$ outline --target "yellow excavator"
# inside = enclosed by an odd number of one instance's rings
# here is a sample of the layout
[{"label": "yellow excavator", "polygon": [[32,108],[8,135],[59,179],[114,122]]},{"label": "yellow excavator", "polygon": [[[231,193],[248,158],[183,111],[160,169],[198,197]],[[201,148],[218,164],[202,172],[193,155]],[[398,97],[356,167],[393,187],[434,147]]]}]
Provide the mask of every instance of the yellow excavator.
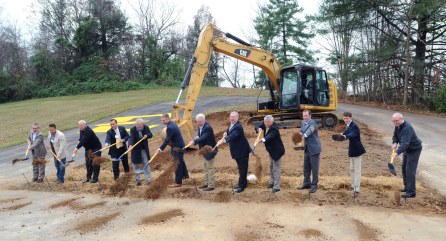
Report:
[{"label": "yellow excavator", "polygon": [[[204,78],[208,71],[209,62],[213,52],[224,54],[254,65],[262,69],[268,78],[268,83],[271,99],[266,102],[258,102],[257,112],[250,119],[247,123],[256,123],[262,121],[265,115],[273,115],[277,124],[283,128],[299,127],[303,110],[311,110],[313,119],[325,128],[331,128],[337,125],[338,121],[336,115],[330,112],[337,110],[337,97],[336,86],[332,80],[328,80],[326,72],[321,68],[299,64],[288,66],[282,68],[274,54],[254,46],[228,33],[224,33],[212,24],[206,24],[199,36],[197,47],[190,62],[185,76],[181,85],[179,94],[173,107],[172,118],[179,126],[185,141],[193,140],[195,134],[192,122],[193,112]],[[184,104],[179,104],[179,100],[189,81],[189,86],[186,99]]]}]

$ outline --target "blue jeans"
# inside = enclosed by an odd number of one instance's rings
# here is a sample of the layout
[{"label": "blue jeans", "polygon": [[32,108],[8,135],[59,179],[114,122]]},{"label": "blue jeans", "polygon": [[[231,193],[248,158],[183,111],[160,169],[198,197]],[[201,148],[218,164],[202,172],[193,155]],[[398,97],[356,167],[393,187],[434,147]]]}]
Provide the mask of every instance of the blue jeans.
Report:
[{"label": "blue jeans", "polygon": [[[141,164],[133,164],[133,170],[134,172],[138,172],[141,171],[141,168],[143,168],[142,170],[144,173],[145,179],[146,177],[146,182],[151,182],[152,180],[150,166],[148,162],[148,158],[146,153],[143,149],[141,152],[142,162]],[[141,181],[141,179],[140,174],[135,174],[135,180],[137,181]]]},{"label": "blue jeans", "polygon": [[[60,162],[55,158],[54,157],[54,162],[57,172],[57,177],[58,181],[62,182],[63,183],[64,181],[65,169],[66,168],[62,165],[66,163],[66,158],[61,159]],[[61,162],[63,163],[60,163]]]}]

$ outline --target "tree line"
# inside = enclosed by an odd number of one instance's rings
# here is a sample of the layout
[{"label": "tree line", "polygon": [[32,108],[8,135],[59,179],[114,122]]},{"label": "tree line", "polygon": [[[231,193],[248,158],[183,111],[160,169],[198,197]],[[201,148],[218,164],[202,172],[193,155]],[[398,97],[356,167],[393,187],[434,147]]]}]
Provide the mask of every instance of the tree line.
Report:
[{"label": "tree line", "polygon": [[[89,92],[118,91],[164,85],[176,86],[183,77],[188,63],[194,52],[201,29],[209,22],[216,23],[208,7],[202,5],[186,29],[180,29],[180,11],[167,1],[149,0],[129,1],[137,21],[132,24],[122,10],[117,0],[35,0],[40,16],[37,32],[30,44],[25,44],[17,26],[5,24],[0,14],[0,102],[40,97],[75,94]],[[350,96],[356,100],[402,105],[408,107],[434,109],[440,112],[446,112],[445,55],[446,36],[446,0],[322,0],[317,14],[304,16],[298,0],[266,0],[258,2],[258,8],[252,22],[253,33],[248,37],[248,41],[275,54],[281,64],[304,63],[317,65],[321,59],[314,57],[324,55],[326,60],[335,70],[329,74],[337,83],[340,96]],[[239,62],[214,53],[204,85],[219,86],[223,80],[236,88],[247,82],[240,77]],[[265,88],[266,82],[264,73],[256,69],[254,82],[250,87]],[[315,36],[322,36],[325,40],[319,51],[308,49]]]}]

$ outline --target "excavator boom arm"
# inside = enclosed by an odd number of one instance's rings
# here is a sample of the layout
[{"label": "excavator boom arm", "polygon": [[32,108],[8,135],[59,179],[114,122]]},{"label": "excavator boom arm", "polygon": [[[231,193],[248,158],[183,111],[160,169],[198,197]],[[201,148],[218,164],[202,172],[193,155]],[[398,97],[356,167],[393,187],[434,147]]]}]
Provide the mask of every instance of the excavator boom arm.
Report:
[{"label": "excavator boom arm", "polygon": [[[280,89],[279,87],[281,66],[273,53],[247,44],[239,44],[228,41],[225,37],[223,32],[218,29],[212,24],[208,24],[202,31],[199,37],[197,46],[182,84],[181,89],[176,102],[173,107],[173,118],[180,127],[185,141],[193,140],[194,130],[192,123],[192,114],[204,79],[207,73],[212,52],[216,52],[224,54],[254,65],[260,68],[265,72],[275,91],[280,95]],[[189,86],[185,103],[184,105],[178,103],[181,94],[186,85],[189,79]],[[180,111],[184,111],[182,117],[180,117]],[[238,39],[230,34],[231,39]]]}]

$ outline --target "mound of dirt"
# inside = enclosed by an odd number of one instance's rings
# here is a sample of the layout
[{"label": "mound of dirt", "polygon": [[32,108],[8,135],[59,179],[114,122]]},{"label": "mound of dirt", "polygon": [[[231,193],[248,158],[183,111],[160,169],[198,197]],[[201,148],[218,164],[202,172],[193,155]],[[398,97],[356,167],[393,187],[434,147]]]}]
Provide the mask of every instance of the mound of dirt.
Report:
[{"label": "mound of dirt", "polygon": [[28,202],[26,203],[13,205],[11,206],[2,208],[2,210],[7,211],[11,211],[15,210],[20,209],[29,205],[33,203],[32,202]]},{"label": "mound of dirt", "polygon": [[187,187],[185,188],[181,188],[176,190],[172,193],[171,194],[173,198],[187,199],[198,198],[201,196],[200,192],[194,187]]},{"label": "mound of dirt", "polygon": [[354,219],[353,221],[356,226],[359,235],[359,239],[362,240],[364,240],[379,241],[378,236],[381,233],[375,229],[369,227],[362,222],[358,220]]},{"label": "mound of dirt", "polygon": [[120,177],[114,184],[110,186],[110,194],[114,196],[115,196],[119,195],[120,197],[124,196],[126,192],[129,187],[129,184],[132,178],[132,177],[131,173],[126,173]]},{"label": "mound of dirt", "polygon": [[16,198],[12,198],[0,199],[0,204],[11,202],[13,202],[19,200],[25,199],[27,197],[14,197]]},{"label": "mound of dirt", "polygon": [[167,189],[168,185],[172,183],[172,177],[175,169],[177,165],[176,162],[172,161],[169,167],[161,174],[160,174],[158,178],[154,179],[154,180],[150,186],[145,190],[144,194],[144,198],[146,199],[150,199],[155,200],[159,198],[160,198],[161,194]]},{"label": "mound of dirt", "polygon": [[228,191],[227,191],[223,190],[225,191],[220,191],[216,194],[215,195],[214,199],[212,200],[215,202],[222,203],[226,203],[230,201],[231,199],[232,193]]},{"label": "mound of dirt", "polygon": [[146,225],[152,225],[166,222],[172,218],[182,216],[184,219],[185,213],[180,209],[174,209],[172,210],[171,210],[163,212],[153,215],[146,217],[142,219],[141,224]]},{"label": "mound of dirt", "polygon": [[104,226],[117,217],[121,214],[120,212],[116,212],[108,215],[98,216],[93,218],[82,222],[78,224],[77,225],[74,229],[75,231],[79,231],[82,235],[89,232],[94,231]]},{"label": "mound of dirt", "polygon": [[319,238],[323,236],[323,233],[321,231],[314,229],[305,229],[303,230],[302,230],[298,233],[300,234],[304,236],[305,236],[306,239],[313,238]]}]

